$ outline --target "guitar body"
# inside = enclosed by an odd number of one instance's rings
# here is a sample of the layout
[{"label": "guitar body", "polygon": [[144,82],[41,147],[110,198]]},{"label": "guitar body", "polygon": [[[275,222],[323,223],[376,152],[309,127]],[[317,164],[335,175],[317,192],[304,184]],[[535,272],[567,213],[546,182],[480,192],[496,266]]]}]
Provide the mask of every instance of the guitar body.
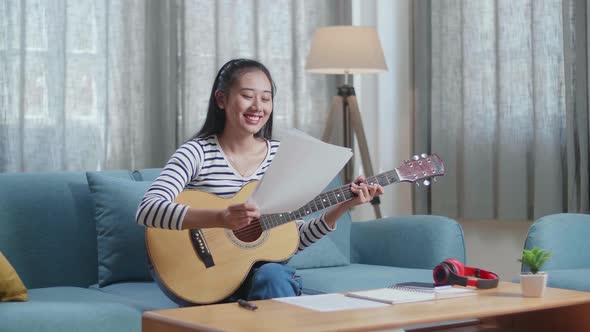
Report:
[{"label": "guitar body", "polygon": [[[222,228],[201,229],[200,233],[204,248],[208,249],[214,264],[208,267],[198,253],[201,242],[194,239],[193,230],[169,230],[147,227],[146,232],[146,246],[148,255],[163,286],[178,297],[193,304],[209,304],[223,300],[235,292],[240,286],[255,263],[261,261],[278,262],[286,260],[295,253],[299,242],[299,234],[295,222],[291,221],[276,227],[265,230],[261,229],[245,241],[237,237],[235,231]],[[223,209],[230,205],[245,202],[256,187],[256,183],[250,183],[233,197],[228,199],[218,197],[214,195],[197,191],[186,190],[179,194],[175,202],[196,208]]]}]

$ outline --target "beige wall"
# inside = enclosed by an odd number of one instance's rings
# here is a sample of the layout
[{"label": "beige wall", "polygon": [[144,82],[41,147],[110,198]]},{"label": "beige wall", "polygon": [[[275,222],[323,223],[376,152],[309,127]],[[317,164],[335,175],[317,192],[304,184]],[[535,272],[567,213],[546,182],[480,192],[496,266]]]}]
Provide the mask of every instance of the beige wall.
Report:
[{"label": "beige wall", "polygon": [[489,270],[498,274],[501,280],[510,281],[520,273],[520,265],[517,261],[522,252],[528,229],[533,222],[527,221],[468,220],[460,220],[464,232],[467,256],[467,265]]}]

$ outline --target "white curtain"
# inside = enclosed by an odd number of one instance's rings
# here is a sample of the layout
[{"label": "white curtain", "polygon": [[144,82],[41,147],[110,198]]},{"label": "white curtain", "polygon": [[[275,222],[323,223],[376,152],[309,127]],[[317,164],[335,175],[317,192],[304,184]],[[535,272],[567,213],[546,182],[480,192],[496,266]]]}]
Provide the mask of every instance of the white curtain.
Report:
[{"label": "white curtain", "polygon": [[248,57],[258,59],[268,66],[274,76],[278,89],[275,107],[275,122],[281,125],[297,127],[319,137],[325,122],[329,102],[336,83],[334,78],[304,73],[303,68],[313,30],[318,26],[342,23],[345,1],[304,1],[126,0],[1,0],[0,5],[0,172],[74,170],[161,167],[176,147],[199,129],[205,116],[208,98],[216,70],[227,60],[234,57]]},{"label": "white curtain", "polygon": [[274,113],[274,124],[299,128],[316,137],[321,137],[330,101],[336,90],[336,80],[331,76],[305,73],[304,67],[312,34],[317,26],[341,24],[347,19],[346,15],[347,1],[321,1],[309,0],[301,1],[289,0],[257,1],[251,0],[227,1],[195,0],[183,2],[182,17],[182,44],[180,48],[184,56],[182,64],[182,78],[181,119],[179,119],[179,140],[183,140],[193,135],[200,127],[206,115],[205,110],[214,76],[218,68],[229,59],[237,57],[245,57],[257,59],[269,68],[277,86]]},{"label": "white curtain", "polygon": [[[447,173],[431,190],[431,195],[417,194],[416,211],[469,219],[499,219],[532,220],[548,214],[570,211],[587,213],[588,173],[587,165],[588,117],[587,102],[572,108],[575,90],[586,102],[586,53],[576,60],[571,49],[587,49],[585,14],[587,10],[585,1],[539,0],[498,0],[494,1],[444,0],[415,2],[415,20],[424,24],[415,26],[416,54],[426,55],[418,58],[415,68],[416,96],[415,145],[439,153],[445,161]],[[577,42],[572,26],[577,12],[584,14]],[[572,137],[577,124],[581,131],[579,137]],[[578,114],[579,124],[571,120],[574,110]],[[573,64],[578,61],[577,73]],[[572,177],[574,168],[578,175]]]}]

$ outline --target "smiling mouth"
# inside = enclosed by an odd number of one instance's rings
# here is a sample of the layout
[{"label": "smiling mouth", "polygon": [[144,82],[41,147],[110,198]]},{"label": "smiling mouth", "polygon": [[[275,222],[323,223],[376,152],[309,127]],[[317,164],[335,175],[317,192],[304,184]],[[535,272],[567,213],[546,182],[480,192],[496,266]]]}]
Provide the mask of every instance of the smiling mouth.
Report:
[{"label": "smiling mouth", "polygon": [[257,124],[260,120],[263,117],[261,116],[250,114],[245,114],[244,117],[246,118],[246,122],[252,124]]}]

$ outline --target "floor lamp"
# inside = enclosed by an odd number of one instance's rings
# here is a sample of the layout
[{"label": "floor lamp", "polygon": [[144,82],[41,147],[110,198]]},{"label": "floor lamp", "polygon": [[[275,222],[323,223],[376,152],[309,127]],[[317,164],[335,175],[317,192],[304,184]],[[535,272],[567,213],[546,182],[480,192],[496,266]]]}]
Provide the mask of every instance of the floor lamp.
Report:
[{"label": "floor lamp", "polygon": [[[359,26],[331,26],[319,28],[315,31],[305,67],[307,71],[314,73],[344,75],[345,80],[343,85],[339,86],[337,95],[333,97],[331,107],[323,137],[324,142],[330,141],[337,112],[342,114],[343,146],[354,149],[354,135],[356,134],[358,141],[360,155],[364,170],[365,176],[373,176],[373,168],[370,157],[367,142],[355,93],[354,87],[348,84],[349,74],[376,73],[388,70],[377,32],[373,27]],[[344,169],[344,181],[349,182],[354,180],[354,159],[351,159]],[[381,218],[380,201],[378,196],[371,201],[377,218]]]}]

